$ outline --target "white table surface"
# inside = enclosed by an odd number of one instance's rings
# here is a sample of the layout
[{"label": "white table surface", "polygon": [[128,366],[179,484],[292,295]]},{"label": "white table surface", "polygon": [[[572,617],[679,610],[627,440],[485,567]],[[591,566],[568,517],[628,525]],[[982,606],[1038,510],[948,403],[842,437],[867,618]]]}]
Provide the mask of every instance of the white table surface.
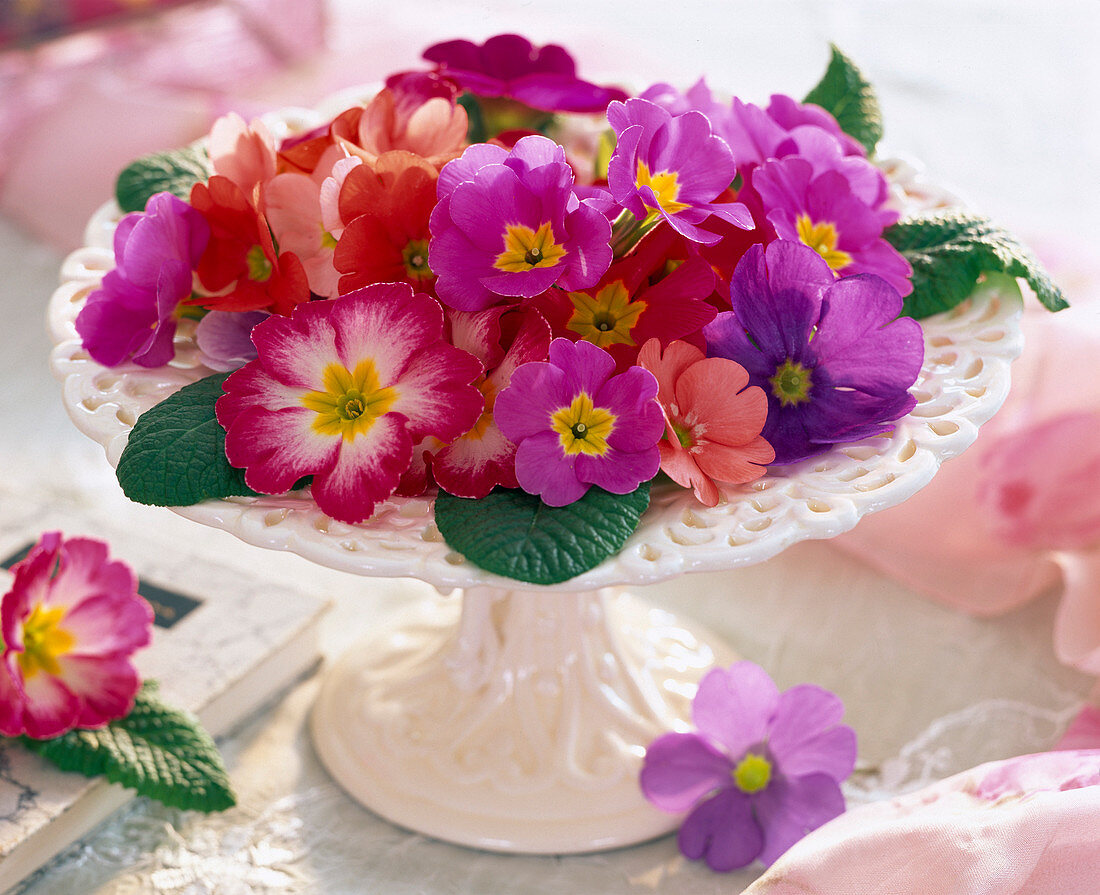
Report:
[{"label": "white table surface", "polygon": [[[674,13],[670,4],[485,2],[376,5],[342,0],[333,4],[331,57],[241,91],[257,104],[307,103],[340,86],[379,79],[392,70],[415,66],[420,49],[435,40],[521,30],[537,42],[561,42],[574,51],[584,75],[594,80],[671,81],[686,86],[704,72],[713,87],[763,102],[771,91],[803,94],[823,72],[831,40],[858,62],[877,87],[886,120],[886,150],[918,156],[937,179],[964,195],[970,205],[1029,239],[1052,245],[1089,245],[1100,213],[1100,58],[1095,51],[1100,25],[1093,2],[1001,0],[686,2]],[[983,761],[1050,747],[1093,683],[1057,665],[1049,645],[1055,594],[1005,618],[979,622],[931,605],[828,545],[807,542],[758,567],[653,587],[652,597],[710,624],[748,657],[764,663],[783,686],[810,680],[839,692],[860,738],[861,773],[848,790],[853,802],[916,785]],[[223,745],[242,804],[227,815],[203,819],[139,801],[47,870],[27,891],[36,895],[80,893],[459,893],[674,892],[686,895],[740,891],[758,871],[719,876],[679,858],[673,838],[602,855],[560,858],[506,857],[456,848],[396,829],[355,805],[330,783],[312,753],[303,725],[318,681],[304,682]],[[361,581],[313,567],[293,556],[266,553],[158,510],[127,505],[99,451],[69,424],[47,366],[43,314],[64,254],[0,219],[0,301],[5,323],[0,335],[0,469],[21,480],[202,546],[259,575],[280,576],[337,598],[322,637],[326,655],[337,656],[364,623],[425,587],[414,582]],[[42,201],[60,201],[43,184]]]}]

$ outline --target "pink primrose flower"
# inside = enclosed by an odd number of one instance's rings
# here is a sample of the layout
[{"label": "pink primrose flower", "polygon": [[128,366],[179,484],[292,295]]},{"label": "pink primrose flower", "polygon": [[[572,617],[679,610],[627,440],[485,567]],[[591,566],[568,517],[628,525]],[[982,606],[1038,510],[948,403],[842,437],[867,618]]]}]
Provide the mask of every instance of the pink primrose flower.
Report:
[{"label": "pink primrose flower", "polygon": [[[503,435],[494,417],[495,401],[500,392],[509,385],[513,374],[523,364],[547,359],[551,338],[550,328],[542,316],[532,309],[497,306],[478,312],[450,312],[451,340],[454,345],[471,353],[481,361],[486,371],[477,384],[484,397],[484,409],[476,424],[461,437],[435,451],[431,459],[432,474],[440,487],[456,496],[473,498],[484,497],[497,485],[507,488],[519,487],[515,470],[516,445]],[[505,335],[503,323],[507,325],[509,333]]]},{"label": "pink primrose flower", "polygon": [[608,185],[615,200],[641,221],[651,214],[662,216],[675,230],[690,240],[707,244],[715,242],[720,237],[698,226],[713,214],[747,230],[754,225],[749,210],[741,203],[713,203],[730,186],[737,173],[737,164],[726,143],[713,133],[710,121],[700,112],[693,110],[674,116],[661,106],[636,97],[623,103],[614,102],[607,108],[608,121],[617,135],[617,144],[609,162]]},{"label": "pink primrose flower", "polygon": [[252,335],[259,357],[228,377],[216,406],[217,419],[226,430],[226,454],[231,464],[245,469],[245,480],[252,489],[268,494],[285,493],[303,476],[313,476],[312,494],[321,510],[338,520],[352,524],[368,519],[377,504],[391,495],[411,463],[413,444],[430,435],[449,442],[473,427],[484,408],[483,395],[472,382],[483,371],[477,359],[443,341],[443,311],[435,300],[404,284],[376,284],[334,300],[312,301],[296,307],[290,317],[273,316],[256,326]]},{"label": "pink primrose flower", "polygon": [[280,253],[290,252],[296,255],[304,268],[310,291],[319,296],[333,299],[337,294],[337,286],[340,276],[332,261],[337,240],[325,229],[321,203],[321,182],[308,175],[290,172],[276,175],[262,187],[263,206],[269,226]]},{"label": "pink primrose flower", "polygon": [[216,120],[209,135],[207,148],[215,174],[225,176],[239,186],[246,196],[253,196],[256,187],[270,180],[277,173],[277,157],[274,138],[261,120],[255,119],[248,125],[237,113],[230,113]]},{"label": "pink primrose flower", "polygon": [[0,626],[4,648],[0,661],[0,733],[7,736],[56,737],[74,728],[97,728],[130,712],[141,681],[130,659],[134,651],[150,643],[153,614],[148,604],[138,595],[135,574],[122,562],[109,560],[106,543],[81,537],[64,540],[58,532],[46,533],[27,557],[14,567],[14,583],[0,602]]},{"label": "pink primrose flower", "polygon": [[491,144],[475,144],[440,171],[437,204],[430,217],[429,267],[437,275],[436,291],[442,302],[458,310],[475,311],[519,297],[531,298],[556,285],[569,290],[587,287],[597,282],[611,263],[611,224],[600,211],[577,198],[572,189],[574,177],[561,146],[538,135],[521,138],[511,151]]},{"label": "pink primrose flower", "polygon": [[657,383],[651,374],[637,366],[614,376],[615,362],[609,353],[588,342],[557,338],[550,344],[549,363],[526,363],[513,372],[510,385],[497,396],[495,418],[505,436],[517,444],[516,476],[522,490],[539,495],[548,506],[563,506],[582,498],[592,484],[616,494],[630,493],[658,473],[661,458],[657,445],[664,431],[664,418],[656,401]]},{"label": "pink primrose flower", "polygon": [[761,388],[749,385],[749,373],[738,363],[722,358],[707,358],[700,349],[681,341],[673,341],[662,352],[658,339],[650,339],[638,354],[638,364],[653,373],[659,383],[658,400],[664,412],[667,426],[664,439],[659,443],[662,470],[681,486],[693,488],[696,498],[706,506],[715,506],[720,495],[715,481],[734,484],[748,482],[760,477],[776,454],[761,434],[768,412],[768,398]]}]

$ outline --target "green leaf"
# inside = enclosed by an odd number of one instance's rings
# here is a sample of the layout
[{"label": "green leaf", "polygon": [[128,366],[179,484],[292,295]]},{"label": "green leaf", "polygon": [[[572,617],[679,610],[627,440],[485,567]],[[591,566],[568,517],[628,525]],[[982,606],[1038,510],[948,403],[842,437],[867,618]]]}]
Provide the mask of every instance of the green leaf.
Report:
[{"label": "green leaf", "polygon": [[500,575],[535,584],[555,584],[577,576],[618,552],[636,527],[649,502],[649,483],[628,495],[616,495],[593,486],[580,500],[563,507],[548,507],[536,496],[522,491],[498,488],[485,497],[477,500],[458,498],[441,491],[435,501],[435,521],[447,544],[477,566]]},{"label": "green leaf", "polygon": [[200,148],[191,146],[170,151],[148,155],[134,161],[121,172],[116,183],[116,199],[123,212],[143,211],[150,196],[160,192],[169,192],[184,200],[188,199],[193,185],[197,182],[206,182],[212,173],[206,152]]},{"label": "green leaf", "polygon": [[458,97],[457,103],[466,110],[468,121],[467,141],[471,143],[478,143],[485,142],[487,138],[486,128],[481,107],[477,99],[472,93],[467,92]]},{"label": "green leaf", "polygon": [[919,318],[951,309],[969,296],[983,272],[1000,273],[1024,279],[1033,290],[1041,303],[1053,312],[1069,307],[1064,296],[1037,259],[1008,232],[981,216],[953,210],[904,220],[886,229],[884,236],[913,266],[913,291],[906,299],[902,314]]},{"label": "green leaf", "polygon": [[835,46],[831,44],[831,59],[822,80],[805,97],[804,102],[816,104],[824,108],[835,117],[842,130],[862,144],[869,156],[873,155],[877,144],[884,135],[880,109],[873,88],[853,62]]},{"label": "green leaf", "polygon": [[99,775],[172,807],[208,812],[225,810],[236,803],[221,757],[214,742],[192,714],[164,705],[153,682],[147,682],[139,693],[131,714],[96,730],[76,730],[49,740],[22,739],[26,746],[63,770],[94,776]]},{"label": "green leaf", "polygon": [[188,506],[208,499],[232,496],[251,496],[257,493],[244,484],[244,471],[231,466],[225,456],[225,433],[215,418],[215,402],[222,394],[222,383],[229,374],[217,374],[188,385],[141,415],[133,429],[117,466],[116,474],[125,496],[138,503],[160,506]]}]

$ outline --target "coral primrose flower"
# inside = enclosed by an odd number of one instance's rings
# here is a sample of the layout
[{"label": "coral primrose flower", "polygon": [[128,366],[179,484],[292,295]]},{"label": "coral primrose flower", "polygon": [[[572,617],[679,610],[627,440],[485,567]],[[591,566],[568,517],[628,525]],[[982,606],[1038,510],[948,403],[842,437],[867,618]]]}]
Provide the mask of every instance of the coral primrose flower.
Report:
[{"label": "coral primrose flower", "polygon": [[46,533],[23,561],[14,567],[14,584],[0,602],[0,624],[3,652],[0,662],[0,733],[7,736],[56,737],[74,728],[97,728],[130,712],[141,681],[130,659],[134,651],[150,643],[153,612],[137,592],[137,580],[126,564],[108,559],[106,543],[81,537],[63,540],[59,532]]},{"label": "coral primrose flower", "polygon": [[791,463],[822,452],[837,444],[881,434],[916,405],[908,390],[916,381],[924,358],[921,325],[911,318],[898,318],[904,301],[894,288],[879,276],[863,275],[836,280],[827,264],[815,251],[797,241],[777,240],[765,248],[753,245],[738,264],[731,283],[731,311],[719,314],[704,330],[709,354],[737,361],[750,373],[750,382],[766,391],[770,407],[763,434],[775,450],[777,464]]},{"label": "coral primrose flower", "polygon": [[244,469],[248,486],[267,495],[286,492],[302,477],[312,475],[312,495],[320,509],[335,519],[352,524],[368,519],[377,504],[391,495],[411,463],[413,444],[429,435],[450,442],[473,426],[484,409],[483,395],[472,382],[482,371],[477,359],[443,341],[443,312],[437,302],[403,284],[378,284],[334,300],[308,302],[296,308],[290,318],[274,316],[256,326],[252,335],[259,357],[228,377],[216,405],[217,420],[226,430],[226,454],[231,464]]},{"label": "coral primrose flower", "polygon": [[76,320],[76,328],[88,353],[98,362],[107,366],[115,366],[129,359],[141,366],[158,367],[168,363],[174,355],[173,342],[180,303],[192,295],[192,274],[209,242],[210,230],[202,216],[183,201],[168,193],[157,193],[149,199],[144,212],[126,215],[117,226],[114,236],[115,268],[105,274],[100,288],[91,293]]},{"label": "coral primrose flower", "polygon": [[653,214],[664,218],[670,226],[689,239],[708,244],[717,241],[718,236],[697,226],[714,214],[745,230],[753,227],[752,216],[742,203],[713,203],[715,199],[728,188],[736,176],[736,162],[725,142],[713,134],[710,122],[702,113],[693,110],[674,116],[661,106],[640,98],[633,98],[624,103],[614,102],[608,107],[607,118],[619,139],[608,165],[608,186],[615,200],[641,221]]},{"label": "coral primrose flower", "polygon": [[681,341],[673,341],[662,353],[659,341],[653,338],[643,346],[638,356],[638,365],[654,374],[659,384],[658,399],[665,414],[667,425],[665,438],[659,443],[662,470],[681,486],[693,488],[696,498],[706,506],[715,506],[720,496],[715,481],[735,484],[749,482],[761,476],[774,457],[774,450],[760,434],[767,416],[768,400],[762,389],[749,385],[749,374],[738,364],[725,358],[707,357],[696,347]]},{"label": "coral primrose flower", "polygon": [[345,223],[335,249],[334,264],[340,274],[339,291],[344,294],[374,283],[387,282],[404,282],[421,292],[433,293],[436,277],[429,265],[429,220],[436,202],[438,172],[429,162],[408,152],[395,151],[382,154],[373,164],[362,164],[348,169],[340,185],[337,202],[338,218]]},{"label": "coral primrose flower", "polygon": [[279,252],[275,246],[266,217],[259,213],[240,188],[227,178],[215,175],[206,184],[197,183],[191,188],[190,205],[201,213],[210,227],[211,237],[198,263],[196,272],[202,285],[210,294],[201,296],[194,302],[210,309],[233,311],[267,310],[287,315],[294,306],[311,298],[307,275],[301,260],[292,252]]},{"label": "coral primrose flower", "polygon": [[438,65],[440,74],[453,80],[463,89],[482,97],[510,97],[533,108],[553,112],[603,112],[611,101],[626,99],[626,94],[618,88],[602,87],[577,78],[574,60],[564,48],[553,44],[536,48],[524,37],[514,34],[492,36],[481,46],[466,40],[453,40],[433,45],[422,54],[425,59]]},{"label": "coral primrose flower", "polygon": [[815,685],[801,684],[781,693],[765,671],[751,662],[741,661],[726,669],[714,668],[701,680],[692,706],[697,732],[663,734],[647,748],[640,780],[644,796],[664,812],[689,812],[679,831],[679,848],[689,859],[704,859],[712,870],[725,872],[749,865],[757,857],[768,866],[807,833],[844,812],[845,804],[839,784],[853,772],[856,756],[855,731],[840,722],[844,706],[835,695]]},{"label": "coral primrose flower", "polygon": [[518,297],[533,297],[556,285],[569,290],[585,288],[599,280],[611,262],[611,227],[605,215],[573,194],[573,174],[561,146],[538,135],[521,138],[511,151],[489,144],[474,144],[441,171],[438,183],[438,203],[431,215],[429,265],[438,278],[435,288],[442,302],[456,309],[474,311]]},{"label": "coral primrose flower", "polygon": [[592,484],[616,494],[630,493],[657,474],[661,460],[657,444],[664,431],[664,419],[656,402],[657,384],[652,375],[636,366],[614,376],[615,361],[608,353],[587,342],[556,339],[551,343],[548,363],[527,363],[513,371],[510,385],[496,397],[495,418],[505,436],[517,444],[516,477],[523,491],[539,495],[548,506],[563,506],[582,498]]}]

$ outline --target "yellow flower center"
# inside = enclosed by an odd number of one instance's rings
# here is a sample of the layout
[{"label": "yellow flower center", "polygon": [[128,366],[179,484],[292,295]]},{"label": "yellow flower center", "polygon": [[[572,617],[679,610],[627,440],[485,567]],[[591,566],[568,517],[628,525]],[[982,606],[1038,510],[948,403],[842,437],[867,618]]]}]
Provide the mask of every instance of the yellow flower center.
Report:
[{"label": "yellow flower center", "polygon": [[76,642],[73,635],[60,626],[66,612],[64,608],[46,608],[39,603],[31,613],[23,628],[23,652],[16,654],[16,660],[20,667],[24,678],[33,678],[40,670],[52,676],[60,676],[60,667],[57,660],[72,650]]},{"label": "yellow flower center", "polygon": [[323,372],[322,390],[309,392],[301,398],[302,405],[316,412],[317,416],[312,423],[312,429],[317,433],[328,436],[340,436],[349,441],[369,430],[375,420],[387,413],[399,394],[393,387],[381,387],[373,360],[368,358],[358,363],[353,372],[339,363],[330,363]]},{"label": "yellow flower center", "polygon": [[409,242],[401,252],[407,276],[415,280],[422,280],[431,278],[433,274],[428,264],[428,240],[418,240],[414,239]]},{"label": "yellow flower center", "polygon": [[789,358],[783,364],[778,367],[775,374],[769,380],[773,394],[783,407],[792,406],[804,403],[809,400],[809,394],[812,388],[811,371]]},{"label": "yellow flower center", "polygon": [[273,268],[262,247],[258,244],[251,246],[246,255],[246,261],[249,279],[256,282],[265,282],[272,276]]},{"label": "yellow flower center", "polygon": [[732,772],[733,779],[739,789],[748,794],[756,793],[766,788],[771,780],[772,772],[772,765],[767,759],[760,755],[750,752],[745,755]]},{"label": "yellow flower center", "polygon": [[575,309],[566,327],[584,339],[602,348],[615,344],[636,345],[631,333],[647,304],[642,301],[632,302],[624,284],[620,280],[601,288],[595,297],[583,292],[573,292],[568,295]]},{"label": "yellow flower center", "polygon": [[541,225],[537,231],[520,224],[507,224],[503,238],[504,250],[498,255],[493,266],[505,272],[525,272],[537,267],[554,267],[566,253],[565,249],[556,243],[549,220]]},{"label": "yellow flower center", "polygon": [[482,377],[475,384],[482,394],[484,401],[484,409],[476,424],[462,437],[478,440],[483,439],[493,419],[493,410],[497,393],[497,387],[486,378]]},{"label": "yellow flower center", "polygon": [[567,455],[582,453],[591,456],[602,456],[609,448],[607,440],[613,429],[616,417],[606,409],[594,407],[592,400],[585,392],[581,392],[573,400],[570,406],[562,408],[551,416],[551,428],[559,435],[562,446]]},{"label": "yellow flower center", "polygon": [[649,187],[653,190],[660,208],[669,214],[674,214],[688,208],[688,204],[677,201],[680,188],[678,182],[678,178],[676,172],[664,171],[651,174],[648,167],[643,161],[639,160],[637,164],[636,183],[638,188]]},{"label": "yellow flower center", "polygon": [[848,266],[853,260],[851,255],[837,248],[839,235],[834,224],[830,222],[814,223],[807,214],[800,214],[795,222],[799,240],[814,250],[823,258],[832,270],[838,271]]}]

